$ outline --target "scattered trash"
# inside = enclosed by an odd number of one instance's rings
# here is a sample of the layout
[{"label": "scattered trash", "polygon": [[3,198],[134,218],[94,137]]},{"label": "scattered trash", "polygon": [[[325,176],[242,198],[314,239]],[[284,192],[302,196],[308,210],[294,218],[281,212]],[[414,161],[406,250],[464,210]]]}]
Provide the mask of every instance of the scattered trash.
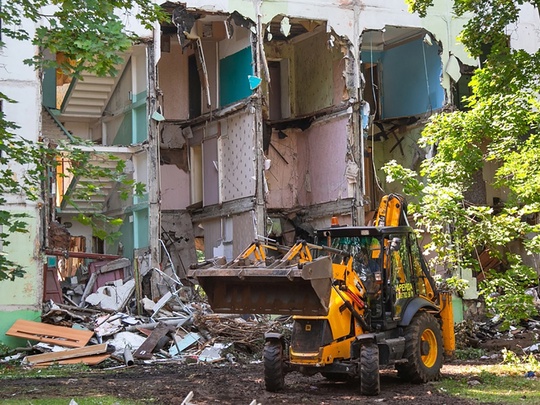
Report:
[{"label": "scattered trash", "polygon": [[[213,313],[209,305],[193,289],[182,284],[176,275],[171,275],[157,269],[150,269],[143,273],[155,278],[169,290],[155,297],[143,296],[143,292],[152,294],[140,284],[143,277],[135,278],[130,276],[123,278],[130,266],[126,258],[96,264],[90,263],[86,276],[80,272],[62,282],[64,302],[45,301],[41,322],[18,319],[6,333],[10,336],[26,339],[29,345],[16,349],[0,360],[0,362],[17,361],[26,366],[40,367],[52,364],[78,364],[97,365],[104,362],[106,368],[131,367],[150,362],[171,361],[190,363],[211,363],[236,364],[244,362],[260,362],[260,354],[264,345],[264,333],[272,329],[287,334],[290,330],[291,318],[283,317],[275,319],[268,316],[219,314]],[[192,397],[186,398],[183,403],[188,404]]]}]

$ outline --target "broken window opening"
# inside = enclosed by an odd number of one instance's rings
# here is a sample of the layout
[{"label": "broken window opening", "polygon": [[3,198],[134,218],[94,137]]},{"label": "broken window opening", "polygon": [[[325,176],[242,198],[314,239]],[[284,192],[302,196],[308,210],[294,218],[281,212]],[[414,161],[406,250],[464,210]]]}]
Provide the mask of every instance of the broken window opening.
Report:
[{"label": "broken window opening", "polygon": [[202,111],[201,83],[196,57],[195,54],[188,57],[188,75],[189,81],[188,85],[189,107],[189,119],[195,118],[201,115]]},{"label": "broken window opening", "polygon": [[290,117],[289,77],[289,59],[282,59],[269,61],[268,65],[270,74],[269,93],[269,117],[270,121],[282,120]]},{"label": "broken window opening", "polygon": [[299,122],[304,130],[318,117],[333,113],[336,108],[343,107],[350,98],[346,95],[346,70],[343,52],[348,50],[332,31],[327,32],[327,21],[316,21],[277,15],[265,27],[264,51],[267,58],[271,81],[264,86],[267,110],[264,118],[269,120],[274,129],[298,128]]},{"label": "broken window opening", "polygon": [[451,75],[452,89],[453,103],[458,109],[462,111],[466,111],[470,109],[465,99],[472,95],[472,90],[470,86],[470,82],[474,74],[476,67],[464,64],[458,59],[456,59],[459,64],[459,78]]},{"label": "broken window opening", "polygon": [[364,99],[369,105],[369,114],[371,118],[375,120],[379,120],[381,115],[380,114],[381,107],[380,104],[379,81],[380,83],[379,74],[379,65],[375,63],[367,63],[363,65],[363,73],[365,81],[364,94]]},{"label": "broken window opening", "polygon": [[[183,54],[188,47],[192,49],[195,55],[197,70],[193,61],[189,61],[189,67],[190,119],[194,118],[217,108],[221,108],[251,96],[252,92],[249,85],[249,76],[253,74],[253,60],[251,38],[252,34],[250,29],[254,23],[235,12],[230,14],[213,13],[189,9],[184,5],[168,8],[172,22],[162,24],[163,35],[176,35]],[[199,98],[202,104],[199,112]],[[201,94],[196,96],[197,88]],[[197,80],[195,72],[199,75]]]},{"label": "broken window opening", "polygon": [[[445,93],[441,84],[442,64],[440,54],[442,50],[440,45],[429,32],[422,28],[386,26],[381,30],[365,30],[362,36],[361,58],[365,66],[377,65],[379,84],[379,100],[377,112],[379,116],[377,120],[399,119],[433,113],[443,107],[445,100]],[[370,80],[366,80],[366,86],[364,90],[364,99],[369,100],[373,93],[373,86],[369,86]],[[363,72],[366,77],[365,67]],[[368,78],[371,72],[367,72]]]}]

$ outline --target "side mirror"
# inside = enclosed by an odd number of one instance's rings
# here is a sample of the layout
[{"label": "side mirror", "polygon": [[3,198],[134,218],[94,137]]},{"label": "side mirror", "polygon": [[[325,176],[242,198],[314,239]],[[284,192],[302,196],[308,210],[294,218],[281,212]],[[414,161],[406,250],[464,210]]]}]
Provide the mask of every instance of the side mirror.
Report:
[{"label": "side mirror", "polygon": [[400,247],[401,243],[401,239],[397,237],[394,237],[391,242],[390,246],[390,250],[393,251],[398,251]]}]

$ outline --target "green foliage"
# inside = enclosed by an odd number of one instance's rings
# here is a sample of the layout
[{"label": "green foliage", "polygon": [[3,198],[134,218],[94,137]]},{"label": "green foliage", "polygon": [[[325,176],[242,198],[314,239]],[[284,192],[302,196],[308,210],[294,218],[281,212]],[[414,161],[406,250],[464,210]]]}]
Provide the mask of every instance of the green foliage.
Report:
[{"label": "green foliage", "polygon": [[[413,208],[416,223],[430,233],[432,241],[426,248],[436,253],[435,263],[454,275],[461,269],[481,270],[477,258],[478,252],[488,248],[494,255],[503,256],[511,242],[520,241],[531,255],[540,253],[540,225],[534,223],[540,211],[540,164],[538,160],[540,111],[538,99],[540,92],[540,52],[533,53],[509,49],[505,27],[516,22],[519,7],[524,1],[489,0],[485,1],[453,0],[453,8],[456,16],[465,18],[466,23],[460,39],[474,57],[482,57],[482,68],[477,69],[471,81],[472,96],[467,99],[468,110],[434,115],[423,131],[419,146],[436,150],[435,156],[423,162],[420,169],[421,180],[392,161],[384,167],[389,181],[396,180],[402,182],[405,192],[414,195],[417,203]],[[538,314],[525,290],[532,283],[538,283],[535,272],[523,265],[520,257],[510,256],[508,262],[510,268],[508,272],[490,274],[488,280],[481,286],[490,310],[505,318],[505,326]],[[494,169],[494,178],[487,179],[487,186],[502,190],[506,200],[494,207],[473,204],[467,200],[467,192],[473,186],[479,172],[488,165]],[[411,10],[425,16],[433,4],[432,0],[406,0]],[[528,2],[538,9],[540,1]],[[504,294],[496,294],[497,289],[504,289]]]},{"label": "green foliage", "polygon": [[503,358],[503,364],[515,366],[526,366],[531,369],[536,370],[540,369],[540,363],[536,357],[531,353],[524,355],[520,356],[511,350],[506,349],[508,348],[503,348],[501,351]]},{"label": "green foliage", "polygon": [[[3,3],[0,15],[3,22],[2,32],[10,37],[20,39],[31,39],[41,50],[36,56],[24,62],[39,67],[56,67],[56,61],[45,59],[44,51],[47,50],[54,54],[61,51],[67,59],[60,67],[68,74],[78,75],[83,69],[101,76],[117,74],[116,66],[122,62],[122,53],[127,51],[131,45],[132,33],[128,32],[122,19],[124,15],[134,15],[145,27],[150,29],[155,21],[164,19],[165,15],[159,5],[142,0],[31,0]],[[29,33],[22,29],[22,17],[38,22],[45,17],[48,24],[37,28],[35,37],[30,38]],[[42,15],[41,7],[50,5],[55,6],[53,14]]]},{"label": "green foliage", "polygon": [[[146,28],[152,28],[155,21],[163,19],[165,15],[159,5],[142,0],[20,0],[3,2],[0,8],[1,32],[4,37],[31,41],[39,51],[33,58],[25,61],[36,68],[54,67],[61,68],[66,74],[78,77],[83,70],[101,76],[117,74],[116,66],[123,61],[121,54],[128,50],[133,40],[133,34],[126,30],[123,17],[134,14]],[[77,149],[74,145],[54,148],[39,143],[35,144],[15,135],[17,125],[8,120],[0,107],[0,207],[6,207],[6,195],[14,196],[33,201],[39,201],[42,183],[46,178],[47,168],[55,165],[55,159],[62,154],[67,155],[73,164],[72,173],[76,178],[83,173],[86,178],[98,179],[105,177],[117,181],[120,198],[126,199],[134,192],[140,195],[144,190],[144,185],[135,182],[124,173],[124,162],[113,156],[105,156],[110,160],[117,160],[117,168],[104,169],[90,163],[88,153]],[[5,209],[0,209],[0,238],[5,248],[10,243],[8,236],[14,233],[23,233],[27,231],[26,214],[15,213]],[[118,237],[117,229],[121,224],[121,220],[103,215],[85,216],[81,211],[80,220],[91,226],[96,236],[105,239]],[[24,276],[23,268],[4,254],[0,254],[0,281]],[[67,202],[75,206],[75,199],[91,200],[92,196],[101,192],[97,183],[91,182],[79,191]],[[35,23],[48,22],[37,27],[34,38],[24,28],[26,19]],[[55,59],[45,58],[46,51],[52,54],[62,53],[66,58],[59,66]],[[0,101],[4,103],[16,102],[0,92]],[[0,40],[0,49],[6,44]],[[45,9],[51,14],[43,14]]]},{"label": "green foliage", "polygon": [[508,329],[510,325],[518,324],[522,320],[531,318],[538,315],[538,311],[533,302],[533,297],[525,292],[527,288],[538,284],[538,276],[535,270],[527,266],[521,265],[521,259],[515,255],[508,255],[508,259],[510,263],[510,268],[502,273],[492,271],[487,274],[487,278],[482,284],[482,294],[485,296],[486,308],[492,315],[498,314],[503,321],[502,326],[503,329]]},{"label": "green foliage", "polygon": [[472,360],[479,359],[487,354],[487,353],[484,349],[480,348],[466,347],[468,348],[460,349],[456,349],[454,353],[455,358],[461,360]]},{"label": "green foliage", "polygon": [[[39,197],[39,188],[36,181],[39,170],[34,162],[39,161],[39,148],[34,148],[32,144],[25,140],[17,137],[12,133],[19,127],[13,123],[7,120],[4,112],[0,110],[0,207],[6,207],[8,195],[16,196],[25,195],[29,200],[36,201]],[[10,242],[8,236],[13,233],[27,233],[27,224],[25,220],[28,214],[13,212],[6,208],[0,208],[0,239],[4,247],[9,246]],[[23,268],[0,251],[0,281],[7,280],[13,280],[17,277],[22,277],[25,273]],[[0,93],[1,102],[13,103],[14,101]]]},{"label": "green foliage", "polygon": [[438,290],[451,292],[457,295],[462,296],[469,284],[469,281],[456,276],[446,277],[448,278],[443,278],[439,275],[435,275],[434,278],[436,282]]}]

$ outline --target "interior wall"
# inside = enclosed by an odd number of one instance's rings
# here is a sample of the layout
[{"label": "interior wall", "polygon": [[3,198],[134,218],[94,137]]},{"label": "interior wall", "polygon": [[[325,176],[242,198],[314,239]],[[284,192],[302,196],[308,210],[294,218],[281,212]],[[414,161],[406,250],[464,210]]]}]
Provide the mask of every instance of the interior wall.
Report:
[{"label": "interior wall", "polygon": [[92,132],[90,129],[89,124],[85,122],[69,121],[64,121],[64,127],[73,135],[84,140],[92,140]]},{"label": "interior wall", "polygon": [[190,196],[189,191],[190,187],[189,182],[189,173],[172,164],[168,164],[166,165],[161,165],[161,206],[162,210],[174,210],[185,209],[190,203]]},{"label": "interior wall", "polygon": [[[104,112],[106,116],[116,116],[131,105],[131,97],[133,90],[133,63],[134,59],[132,58],[124,70],[120,78]],[[109,134],[109,139],[114,139],[115,133]]]},{"label": "interior wall", "polygon": [[159,80],[159,86],[163,91],[162,99],[163,107],[163,113],[166,119],[185,119],[189,115],[188,78],[188,57],[193,51],[186,49],[183,54],[181,48],[175,37],[172,37],[170,41],[170,52],[162,52],[160,61],[158,62]]},{"label": "interior wall", "polygon": [[331,106],[334,99],[334,80],[333,75],[334,59],[338,59],[334,48],[328,50],[327,46],[328,34],[321,32],[295,44],[294,58],[295,80],[294,86],[296,95],[297,111],[297,115],[303,115]]},{"label": "interior wall", "polygon": [[252,48],[249,46],[227,57],[220,59],[219,64],[220,98],[220,106],[225,106],[250,96],[252,92],[249,85],[248,75],[253,75],[253,65]]},{"label": "interior wall", "polygon": [[277,132],[272,133],[271,144],[266,157],[272,162],[270,168],[266,173],[266,177],[269,191],[267,197],[267,204],[268,208],[291,208],[296,206],[298,202],[299,175],[298,162],[298,150],[297,139],[301,134],[301,130],[297,129],[291,129],[283,131],[288,137],[280,139]]},{"label": "interior wall", "polygon": [[235,215],[233,218],[233,229],[232,240],[234,240],[232,255],[231,259],[233,259],[243,252],[243,250],[256,239],[255,228],[253,221],[253,214],[250,210],[250,212],[246,212],[239,215]]},{"label": "interior wall", "polygon": [[382,68],[382,90],[381,94],[382,106],[382,118],[409,116],[421,114],[442,108],[445,101],[445,93],[441,84],[442,70],[442,63],[440,55],[440,47],[434,42],[432,46],[425,44],[422,38],[381,53]]},{"label": "interior wall", "polygon": [[218,145],[219,126],[215,124],[210,126],[208,136],[203,142],[203,174],[204,178],[203,183],[203,206],[207,206],[219,203],[219,168]]},{"label": "interior wall", "polygon": [[298,188],[298,204],[303,205],[310,205],[322,203],[348,197],[348,183],[345,175],[346,169],[347,142],[348,136],[349,115],[347,114],[325,122],[313,125],[302,133],[298,138],[299,183]]},{"label": "interior wall", "polygon": [[237,114],[228,118],[221,127],[221,140],[218,153],[223,159],[219,166],[220,174],[221,190],[222,202],[256,195],[255,194],[256,179],[254,155],[255,141],[255,116],[247,110]]},{"label": "interior wall", "polygon": [[[210,106],[207,105],[208,101],[205,87],[202,88],[202,112],[206,113],[219,107],[218,103],[219,95],[218,76],[219,72],[218,59],[218,52],[217,54],[218,47],[216,41],[210,40],[203,40],[202,44],[208,75],[208,84],[210,95]],[[201,83],[204,83],[204,77],[201,76]],[[200,70],[200,75],[202,75],[202,70]]]}]

